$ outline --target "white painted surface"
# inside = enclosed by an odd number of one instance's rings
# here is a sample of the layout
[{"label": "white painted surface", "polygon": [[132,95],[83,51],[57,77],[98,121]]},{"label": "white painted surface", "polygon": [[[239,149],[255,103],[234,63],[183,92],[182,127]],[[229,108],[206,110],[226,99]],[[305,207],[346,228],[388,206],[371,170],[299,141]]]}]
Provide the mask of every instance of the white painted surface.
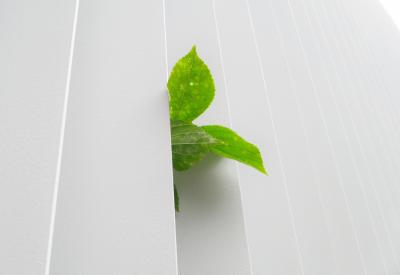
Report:
[{"label": "white painted surface", "polygon": [[[254,274],[399,274],[399,249],[398,136],[398,114],[396,108],[399,96],[386,86],[392,83],[392,90],[398,86],[397,76],[388,77],[385,72],[398,72],[398,33],[377,1],[370,0],[360,12],[360,1],[306,1],[300,0],[278,1],[250,1],[250,28],[244,18],[243,1],[230,1],[230,9],[226,9],[227,3],[221,4],[221,23],[226,21],[224,54],[231,64],[225,71],[231,73],[230,81],[233,122],[239,132],[246,131],[267,148],[273,146],[265,153],[270,174],[285,173],[281,184],[286,182],[293,216],[287,215],[287,211],[279,213],[279,217],[293,222],[293,239],[298,239],[291,247],[286,240],[279,246],[282,236],[276,235],[282,225],[273,215],[279,196],[268,197],[273,189],[265,183],[272,179],[265,180],[244,168],[239,170]],[[266,103],[259,103],[262,99],[254,87],[259,87],[263,81],[253,76],[253,71],[266,77],[263,87],[269,97],[271,104],[270,112],[265,114]],[[380,73],[372,53],[380,54],[378,61],[387,65]],[[252,22],[254,27],[253,46],[247,46]],[[254,70],[254,58],[261,59],[258,72]],[[270,239],[275,240],[282,253],[274,246],[266,245]],[[290,263],[295,268],[297,262],[297,269],[284,270]],[[392,47],[385,51],[380,50],[386,43]],[[246,67],[243,71],[252,73],[244,74],[239,71],[243,63]],[[271,154],[270,150],[280,150],[280,154]],[[232,24],[238,24],[242,28],[232,28]],[[248,121],[257,121],[257,128]],[[245,57],[237,57],[238,53],[244,53]],[[245,100],[244,91],[251,98]],[[275,168],[273,164],[281,166],[281,170]],[[365,38],[366,32],[370,37],[369,41]],[[382,36],[383,28],[388,34]],[[270,184],[278,184],[277,179]]]},{"label": "white painted surface", "polygon": [[47,0],[29,1],[16,1],[0,0],[0,7],[0,137],[0,274],[44,274],[51,213],[51,207],[56,170],[60,136],[60,128],[67,76],[67,71],[71,40],[75,1],[51,1]]},{"label": "white painted surface", "polygon": [[81,1],[72,76],[57,212],[52,260],[50,273],[59,275],[82,274],[155,274],[176,275],[176,261],[174,211],[167,94],[165,90],[166,72],[162,1],[155,0],[142,2],[128,1],[97,1]]},{"label": "white painted surface", "polygon": [[[400,272],[400,198],[399,93],[400,32],[377,0],[264,0],[214,0],[92,1],[82,1],[74,63],[56,223],[51,274],[177,274],[176,259],[180,275],[322,275],[394,275]],[[73,5],[59,7],[43,1],[40,11],[23,1],[0,1],[1,58],[0,71],[6,77],[0,82],[1,162],[1,179],[7,182],[1,186],[2,239],[0,271],[10,274],[41,273],[43,269],[56,161],[61,110],[72,21]],[[266,177],[247,167],[211,157],[189,172],[174,175],[181,197],[181,212],[176,215],[178,252],[176,256],[167,99],[164,89],[167,71],[194,43],[213,73],[217,88],[216,100],[198,122],[202,124],[215,123],[229,126],[260,147],[270,176]],[[36,93],[26,93],[33,86]],[[40,74],[34,74],[37,64]]]}]

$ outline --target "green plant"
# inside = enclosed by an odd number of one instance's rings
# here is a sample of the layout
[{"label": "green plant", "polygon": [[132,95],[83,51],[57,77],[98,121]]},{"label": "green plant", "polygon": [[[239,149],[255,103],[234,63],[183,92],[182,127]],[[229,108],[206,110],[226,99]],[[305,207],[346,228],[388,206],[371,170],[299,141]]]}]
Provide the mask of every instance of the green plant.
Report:
[{"label": "green plant", "polygon": [[[253,167],[262,173],[267,174],[263,164],[263,161],[259,149],[254,145],[246,141],[233,131],[228,128],[218,125],[202,126],[198,126],[193,123],[193,120],[200,116],[209,106],[214,98],[215,90],[214,80],[207,66],[199,57],[194,46],[189,53],[179,60],[173,68],[167,84],[169,94],[170,108],[171,132],[172,152],[173,168],[178,171],[183,171],[187,170],[202,159],[206,154],[211,153],[238,161]],[[176,211],[179,211],[179,194],[174,184],[175,206]]]}]

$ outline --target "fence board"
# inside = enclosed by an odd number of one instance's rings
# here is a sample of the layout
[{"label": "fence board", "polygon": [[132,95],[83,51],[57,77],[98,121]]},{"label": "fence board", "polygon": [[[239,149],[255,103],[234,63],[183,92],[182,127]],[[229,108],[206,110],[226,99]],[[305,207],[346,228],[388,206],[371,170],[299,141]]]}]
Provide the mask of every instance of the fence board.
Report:
[{"label": "fence board", "polygon": [[40,0],[36,1],[14,0],[0,1],[0,122],[0,229],[0,274],[44,274],[46,265],[46,256],[48,245],[53,193],[55,184],[63,109],[74,16],[75,1],[60,1]]},{"label": "fence board", "polygon": [[176,275],[176,261],[174,211],[167,93],[165,89],[166,71],[162,1],[99,1],[81,1],[74,60],[60,185],[51,268],[51,274],[159,274]]}]

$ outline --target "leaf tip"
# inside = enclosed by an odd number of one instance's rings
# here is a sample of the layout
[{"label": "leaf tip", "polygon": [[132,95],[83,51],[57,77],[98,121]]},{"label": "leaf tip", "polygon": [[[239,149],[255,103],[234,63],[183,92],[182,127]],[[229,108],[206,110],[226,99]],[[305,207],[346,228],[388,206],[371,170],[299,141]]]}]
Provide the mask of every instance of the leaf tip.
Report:
[{"label": "leaf tip", "polygon": [[263,174],[267,176],[268,176],[268,173],[263,165],[258,169],[262,174]]},{"label": "leaf tip", "polygon": [[196,45],[193,45],[190,52],[191,53],[197,54],[197,50]]},{"label": "leaf tip", "polygon": [[259,163],[257,169],[259,171],[263,174],[267,176],[268,176],[268,173],[265,168],[262,156],[258,148],[256,146],[257,152],[258,150],[259,159]]}]

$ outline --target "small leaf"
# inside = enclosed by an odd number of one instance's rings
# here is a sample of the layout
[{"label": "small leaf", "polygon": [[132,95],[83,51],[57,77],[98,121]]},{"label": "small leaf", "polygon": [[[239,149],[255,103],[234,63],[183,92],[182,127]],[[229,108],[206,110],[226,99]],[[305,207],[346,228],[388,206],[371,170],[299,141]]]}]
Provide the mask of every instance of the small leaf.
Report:
[{"label": "small leaf", "polygon": [[179,194],[175,184],[174,185],[174,197],[175,211],[178,212],[179,212],[180,208],[179,210]]},{"label": "small leaf", "polygon": [[173,68],[167,84],[170,100],[170,118],[173,120],[192,121],[205,111],[213,100],[215,89],[213,78],[207,66],[199,57],[196,52],[196,48],[194,46],[191,51],[177,62]]},{"label": "small leaf", "polygon": [[172,145],[180,145],[203,144],[211,144],[218,143],[218,140],[213,137],[207,133],[204,129],[193,124],[189,122],[177,121],[171,121],[171,141]]},{"label": "small leaf", "polygon": [[221,142],[220,144],[215,144],[209,149],[214,153],[220,156],[230,158],[251,166],[256,169],[265,174],[267,173],[264,167],[262,158],[259,149],[254,145],[248,142],[242,138],[233,131],[225,127],[220,126],[216,125],[210,126],[203,126],[202,128],[209,134]]},{"label": "small leaf", "polygon": [[210,145],[217,144],[219,140],[217,140],[205,132],[202,128],[190,123],[179,121],[171,121],[171,133],[172,151],[173,165],[174,169],[179,171],[183,171],[188,169],[203,158],[209,151]]}]

